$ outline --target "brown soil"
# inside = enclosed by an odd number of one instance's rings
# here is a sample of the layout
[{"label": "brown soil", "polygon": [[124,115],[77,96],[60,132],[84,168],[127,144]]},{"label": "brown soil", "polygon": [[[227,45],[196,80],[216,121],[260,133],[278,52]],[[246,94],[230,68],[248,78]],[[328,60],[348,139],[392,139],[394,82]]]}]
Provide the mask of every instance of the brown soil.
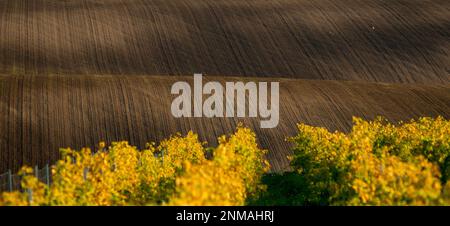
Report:
[{"label": "brown soil", "polygon": [[[268,157],[276,171],[287,169],[290,144],[283,139],[295,134],[297,121],[331,129],[349,131],[352,115],[370,119],[380,114],[395,122],[421,116],[450,116],[450,2],[445,0],[172,0],[4,0],[0,3],[0,75],[0,131],[0,173],[10,168],[16,171],[22,164],[41,165],[59,158],[58,148],[92,146],[101,141],[129,140],[133,144],[142,147],[149,141],[158,141],[178,131],[184,133],[192,129],[211,145],[215,144],[217,136],[232,132],[239,121],[255,129],[262,147],[270,150]],[[276,129],[259,129],[259,118],[175,119],[170,112],[170,104],[174,96],[170,95],[170,85],[177,80],[191,80],[195,71],[210,75],[209,80],[222,80],[281,81],[280,123]]]},{"label": "brown soil", "polygon": [[[170,94],[170,88],[173,83],[180,80],[191,81],[192,77],[142,76],[2,76],[0,80],[0,151],[1,170],[11,167],[16,168],[23,164],[44,164],[48,161],[54,162],[59,157],[58,148],[63,147],[79,148],[85,146],[93,146],[100,141],[109,141],[128,140],[132,144],[143,148],[146,142],[159,141],[179,131],[185,133],[190,130],[197,132],[202,140],[208,141],[209,145],[215,145],[217,136],[232,133],[238,122],[242,122],[256,131],[261,146],[270,150],[268,157],[275,171],[287,168],[288,163],[286,157],[289,153],[290,144],[285,141],[285,137],[295,135],[297,121],[336,130],[348,131],[351,126],[352,115],[372,119],[378,115],[382,115],[393,121],[405,120],[422,116],[438,116],[450,117],[450,86],[444,86],[385,84],[353,82],[282,79],[252,78],[251,81],[280,81],[280,123],[275,129],[260,129],[259,118],[186,118],[176,119],[171,114],[170,105],[175,96]],[[208,80],[230,81],[241,80],[237,78],[212,77]]]},{"label": "brown soil", "polygon": [[308,79],[349,80],[380,82],[413,83],[433,83],[450,82],[450,1],[445,0],[219,0],[1,0],[0,5],[0,74],[58,74],[69,75],[73,74],[170,75],[189,75],[196,72],[222,76],[277,76]]}]

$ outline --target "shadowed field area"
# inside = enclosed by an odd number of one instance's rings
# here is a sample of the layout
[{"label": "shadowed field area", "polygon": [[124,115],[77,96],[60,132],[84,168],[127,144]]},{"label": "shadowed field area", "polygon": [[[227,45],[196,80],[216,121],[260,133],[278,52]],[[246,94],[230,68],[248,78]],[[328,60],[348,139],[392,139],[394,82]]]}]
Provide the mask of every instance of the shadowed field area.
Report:
[{"label": "shadowed field area", "polygon": [[23,164],[44,164],[49,160],[54,161],[59,158],[58,148],[63,147],[80,148],[84,146],[93,146],[100,141],[109,141],[128,140],[132,144],[143,148],[148,141],[159,141],[177,132],[185,133],[191,129],[200,135],[201,140],[208,141],[209,145],[215,145],[217,136],[233,132],[238,122],[242,122],[256,131],[258,140],[262,147],[270,150],[268,157],[275,171],[287,169],[288,163],[286,157],[289,153],[290,144],[285,141],[285,137],[296,135],[296,122],[302,122],[335,130],[349,131],[352,115],[371,119],[380,114],[393,121],[406,120],[420,116],[438,116],[450,117],[450,86],[408,85],[331,81],[258,78],[245,79],[226,77],[210,77],[203,80],[225,81],[280,81],[280,123],[275,129],[260,129],[260,118],[174,118],[171,114],[170,105],[175,96],[170,93],[170,86],[178,80],[191,82],[192,77],[142,76],[2,76],[0,80],[0,142],[2,170],[11,167],[16,168]]},{"label": "shadowed field area", "polygon": [[73,75],[77,74],[152,75],[189,75],[196,72],[222,76],[277,76],[308,79],[349,80],[406,83],[433,83],[450,82],[449,68],[450,28],[450,2],[445,0],[265,0],[39,0],[2,0],[0,4],[0,73],[29,75],[34,74],[56,74]]},{"label": "shadowed field area", "polygon": [[[41,165],[58,160],[60,147],[80,148],[84,146],[92,147],[100,141],[128,140],[131,144],[142,147],[149,141],[159,141],[177,132],[185,133],[190,130],[197,132],[201,139],[214,146],[218,136],[232,132],[239,121],[254,129],[262,147],[270,150],[268,157],[275,171],[287,170],[290,144],[284,139],[295,134],[297,121],[346,132],[351,126],[352,115],[370,119],[380,114],[392,121],[406,120],[423,116],[450,116],[450,2],[445,0],[167,0],[1,0],[0,5],[0,174],[10,168],[16,171],[22,164]],[[232,81],[280,81],[280,123],[276,129],[260,129],[258,118],[194,118],[176,119],[171,115],[170,106],[174,96],[170,95],[170,86],[178,80],[191,81],[193,73],[207,73],[209,80]]]}]

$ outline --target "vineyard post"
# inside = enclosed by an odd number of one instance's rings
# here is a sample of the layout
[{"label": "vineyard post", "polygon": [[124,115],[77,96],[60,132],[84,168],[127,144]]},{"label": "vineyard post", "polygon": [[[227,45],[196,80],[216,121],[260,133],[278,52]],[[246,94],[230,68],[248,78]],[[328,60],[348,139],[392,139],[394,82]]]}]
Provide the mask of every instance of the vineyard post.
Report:
[{"label": "vineyard post", "polygon": [[49,168],[49,164],[46,164],[45,169],[46,179],[46,183],[49,187],[50,183],[50,177]]},{"label": "vineyard post", "polygon": [[9,191],[12,192],[13,188],[12,176],[12,172],[10,168],[8,171],[8,181]]},{"label": "vineyard post", "polygon": [[38,170],[39,172],[38,165],[35,165],[35,171],[34,169],[35,173],[35,177],[39,180],[39,175]]},{"label": "vineyard post", "polygon": [[28,204],[29,202],[30,206],[33,200],[33,191],[31,189],[27,188],[27,192],[28,196],[27,195],[28,199]]},{"label": "vineyard post", "polygon": [[89,171],[89,170],[86,166],[83,170],[83,180],[86,181],[87,179],[87,175]]}]

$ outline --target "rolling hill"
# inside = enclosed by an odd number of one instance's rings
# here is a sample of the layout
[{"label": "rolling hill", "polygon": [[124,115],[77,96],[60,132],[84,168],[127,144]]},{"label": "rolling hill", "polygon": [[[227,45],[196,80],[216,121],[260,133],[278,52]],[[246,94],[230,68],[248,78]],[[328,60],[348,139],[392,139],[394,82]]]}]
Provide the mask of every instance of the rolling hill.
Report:
[{"label": "rolling hill", "polygon": [[[275,171],[287,170],[290,144],[284,139],[296,133],[296,123],[301,122],[334,130],[347,131],[351,126],[352,115],[370,119],[380,114],[393,122],[423,116],[450,116],[450,2],[443,0],[159,0],[2,0],[0,6],[0,173],[10,169],[17,170],[22,164],[41,165],[58,160],[60,147],[92,147],[100,141],[128,140],[131,144],[142,147],[149,141],[159,141],[177,132],[195,131],[210,145],[214,145],[218,136],[233,131],[239,121],[255,130],[261,146],[269,151],[268,157]],[[176,119],[171,115],[170,106],[174,96],[170,94],[170,86],[178,80],[192,81],[192,73],[205,73],[208,80],[231,81],[280,81],[280,123],[275,129],[260,129],[258,118],[192,118]]]},{"label": "rolling hill", "polygon": [[443,0],[239,0],[11,0],[2,0],[0,4],[0,73],[28,75],[37,74],[55,74],[72,75],[87,74],[140,75],[191,75],[195,72],[223,76],[285,77],[307,79],[410,83],[450,83],[449,67],[450,29],[450,2]]}]

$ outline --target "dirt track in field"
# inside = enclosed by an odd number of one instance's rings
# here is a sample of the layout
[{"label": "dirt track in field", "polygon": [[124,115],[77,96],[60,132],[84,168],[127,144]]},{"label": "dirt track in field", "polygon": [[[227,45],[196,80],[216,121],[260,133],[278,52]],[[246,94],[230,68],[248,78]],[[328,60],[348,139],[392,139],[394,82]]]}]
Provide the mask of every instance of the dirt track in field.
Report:
[{"label": "dirt track in field", "polygon": [[[16,171],[22,164],[41,165],[59,158],[58,148],[92,146],[101,141],[129,140],[133,145],[142,146],[149,141],[158,141],[178,131],[185,133],[191,129],[214,146],[217,136],[232,132],[239,120],[256,131],[261,146],[270,150],[268,157],[275,171],[286,169],[290,145],[283,138],[295,134],[297,121],[336,130],[349,130],[352,115],[372,119],[379,114],[393,121],[405,120],[422,116],[443,116],[450,119],[450,2],[443,0],[161,0],[1,0],[0,6],[0,174],[10,168]],[[192,74],[199,72],[210,75],[209,80],[280,81],[280,123],[276,129],[259,129],[259,119],[206,119],[175,119],[170,112],[170,104],[174,96],[170,95],[170,87],[175,81],[192,79]]]}]

